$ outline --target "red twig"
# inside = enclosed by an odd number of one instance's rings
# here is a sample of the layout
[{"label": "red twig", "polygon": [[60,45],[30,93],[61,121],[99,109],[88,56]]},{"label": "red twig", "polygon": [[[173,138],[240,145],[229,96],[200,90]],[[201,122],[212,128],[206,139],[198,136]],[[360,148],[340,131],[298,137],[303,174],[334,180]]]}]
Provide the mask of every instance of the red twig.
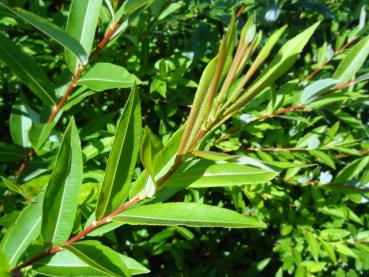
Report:
[{"label": "red twig", "polygon": [[107,216],[99,220],[92,223],[82,231],[70,239],[66,242],[60,247],[54,247],[45,252],[39,254],[33,257],[19,265],[10,270],[14,273],[27,266],[31,265],[37,261],[47,256],[63,250],[63,246],[67,246],[85,237],[89,233],[95,229],[111,221],[113,217],[127,209],[143,199],[143,197],[139,196],[129,201],[122,205],[116,210]]},{"label": "red twig", "polygon": [[238,10],[236,14],[237,17],[241,16],[241,15],[246,7],[247,6],[246,3],[243,3]]},{"label": "red twig", "polygon": [[[84,68],[82,64],[77,70],[73,76],[71,81],[68,86],[67,90],[57,105],[52,111],[49,117],[47,122],[48,124],[52,123],[56,116],[60,111],[63,107],[74,88]],[[95,58],[106,45],[112,36],[119,27],[122,21],[116,23],[112,26],[104,37],[100,42],[96,48],[92,53],[89,58],[89,63]],[[22,173],[23,173],[30,158],[34,155],[34,151],[30,150],[27,154],[25,159],[19,167],[16,173],[16,177],[19,178]]]},{"label": "red twig", "polygon": [[284,108],[282,108],[272,113],[263,115],[255,119],[254,121],[261,121],[266,119],[269,118],[285,113],[294,111],[295,112],[310,112],[310,110],[304,109],[302,104],[297,104]]},{"label": "red twig", "polygon": [[[332,59],[328,60],[327,60],[320,65],[319,65],[317,69],[316,69],[303,80],[309,80],[313,78],[321,69],[329,63]],[[353,43],[356,39],[357,38],[353,38],[353,39],[349,41],[334,53],[333,58],[341,53]]]}]

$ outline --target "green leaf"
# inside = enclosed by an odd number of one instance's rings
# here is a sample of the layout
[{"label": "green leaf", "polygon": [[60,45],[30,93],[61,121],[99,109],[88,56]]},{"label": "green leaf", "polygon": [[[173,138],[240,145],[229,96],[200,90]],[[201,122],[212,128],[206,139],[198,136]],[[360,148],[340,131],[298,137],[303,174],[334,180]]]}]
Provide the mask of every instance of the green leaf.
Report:
[{"label": "green leaf", "polygon": [[43,124],[44,123],[34,124],[29,130],[28,135],[32,146],[36,151],[40,149],[49,138],[51,133],[52,133],[53,129],[58,121],[59,116],[60,117],[61,113],[59,113],[59,114],[55,120],[51,123],[47,123]]},{"label": "green leaf", "polygon": [[1,162],[16,161],[20,161],[24,159],[24,153],[23,149],[15,145],[11,144],[4,143],[0,142],[0,160]]},{"label": "green leaf", "polygon": [[136,84],[140,84],[142,83],[135,75],[130,73],[124,68],[120,66],[108,63],[97,63],[85,74],[77,81],[77,84],[84,86],[97,91],[101,91],[109,89],[122,88],[127,88],[132,87]]},{"label": "green leaf", "polygon": [[142,139],[141,146],[140,154],[141,156],[141,161],[152,177],[153,178],[154,178],[156,174],[154,160],[155,155],[163,148],[163,146],[160,140],[152,133],[151,129],[147,126],[146,125]]},{"label": "green leaf", "polygon": [[333,169],[335,169],[335,165],[334,162],[330,156],[325,153],[321,151],[315,150],[309,150],[310,154],[316,157],[319,161],[320,162],[332,168]]},{"label": "green leaf", "polygon": [[180,142],[183,132],[183,126],[175,132],[167,143],[165,144],[163,149],[161,150],[155,155],[153,163],[154,163],[156,172],[155,177],[156,181],[157,180],[165,174],[173,164],[175,159],[176,155]]},{"label": "green leaf", "polygon": [[48,183],[45,193],[42,210],[43,213],[41,234],[44,241],[52,243],[54,245],[60,245],[66,241],[69,237],[73,227],[78,205],[78,197],[82,180],[83,167],[81,145],[74,119],[72,119],[69,124],[65,132],[58,154],[55,166]]},{"label": "green leaf", "polygon": [[132,14],[139,9],[144,8],[150,5],[154,1],[152,0],[126,0],[123,6],[123,11],[124,15],[130,15]]},{"label": "green leaf", "polygon": [[308,249],[315,261],[318,261],[320,248],[317,240],[313,234],[309,232],[305,232],[304,235],[308,245]]},{"label": "green leaf", "polygon": [[357,258],[357,255],[348,247],[342,243],[340,242],[336,242],[332,244],[335,247],[336,251],[346,256],[353,257],[353,258]]},{"label": "green leaf", "polygon": [[14,183],[10,180],[6,178],[1,176],[2,183],[10,190],[16,193],[21,195],[22,196],[28,201],[32,199],[32,196],[25,191],[24,192],[23,187],[15,183]]},{"label": "green leaf", "polygon": [[327,242],[323,241],[320,241],[324,250],[333,263],[336,263],[337,260],[336,257],[334,250],[331,244]]},{"label": "green leaf", "polygon": [[357,73],[364,63],[369,54],[369,36],[367,36],[354,46],[345,57],[338,66],[338,67],[331,78],[339,80],[339,84],[343,84],[351,80],[354,76]]},{"label": "green leaf", "polygon": [[112,146],[114,142],[114,137],[106,137],[93,142],[92,142],[83,148],[82,152],[83,154],[83,158],[85,162],[99,155],[107,152],[110,151]]},{"label": "green leaf", "polygon": [[[87,54],[88,56],[91,50],[95,34],[100,8],[102,4],[102,0],[96,0],[92,1],[86,0],[73,0],[71,4],[69,16],[66,30],[68,34],[75,38],[82,46]],[[66,50],[66,61],[70,70],[74,73],[78,65],[76,56],[69,50]]]},{"label": "green leaf", "polygon": [[7,65],[28,88],[41,100],[47,105],[52,106],[56,106],[56,98],[54,94],[54,86],[49,80],[42,68],[30,57],[23,53],[19,47],[7,37],[0,33],[0,59],[6,63]]},{"label": "green leaf", "polygon": [[335,183],[343,183],[359,175],[365,168],[369,163],[369,156],[366,157],[354,160],[353,162],[349,163],[339,172],[334,180]]},{"label": "green leaf", "polygon": [[12,108],[12,112],[10,118],[10,128],[12,139],[14,143],[21,146],[25,148],[31,147],[31,143],[28,136],[28,133],[32,126],[32,122],[39,122],[39,115],[33,110],[29,107],[27,99],[21,94],[17,99],[15,103]]},{"label": "green leaf", "polygon": [[11,267],[16,266],[18,261],[31,243],[38,237],[40,233],[41,219],[41,207],[43,195],[43,192],[40,192],[35,198],[33,202],[25,207],[20,214],[17,219],[12,226],[7,232],[0,245],[0,250],[6,254],[9,260]]},{"label": "green leaf", "polygon": [[129,188],[128,187],[131,181],[133,171],[137,160],[141,138],[141,111],[139,97],[136,87],[133,87],[132,91],[126,104],[118,124],[114,143],[108,161],[103,183],[98,197],[96,211],[96,220],[100,219],[107,215],[116,209],[121,205],[128,193]]},{"label": "green leaf", "polygon": [[120,254],[96,241],[89,241],[87,240],[85,241],[76,242],[70,245],[63,247],[75,255],[81,260],[96,270],[106,274],[109,276],[115,276],[119,277],[126,276],[130,276],[129,271],[123,260],[121,259]]},{"label": "green leaf", "polygon": [[218,164],[210,161],[202,160],[197,160],[186,163],[182,166],[170,177],[166,183],[166,186],[171,187],[194,187],[198,188],[238,186],[249,184],[261,184],[270,180],[279,174],[279,172],[266,170],[254,167],[241,165],[234,163],[220,163]]},{"label": "green leaf", "polygon": [[13,8],[15,9],[8,8],[2,4],[1,5],[9,10],[42,32],[47,35],[65,48],[72,52],[81,62],[84,66],[88,61],[88,56],[86,52],[82,46],[75,38],[71,36],[58,26],[51,23],[47,20],[37,15],[19,8]]},{"label": "green leaf", "polygon": [[191,145],[203,123],[206,115],[203,111],[202,107],[206,102],[208,90],[214,77],[216,70],[218,57],[214,57],[208,64],[202,74],[195,96],[189,117],[187,121],[186,125],[181,141],[179,152],[179,154],[185,153]]},{"label": "green leaf", "polygon": [[266,226],[257,219],[253,217],[247,217],[234,211],[223,208],[197,203],[163,203],[159,204],[143,205],[129,209],[114,217],[112,221],[116,222],[125,223],[133,225],[158,225],[162,226],[183,225],[194,227],[213,227],[236,228],[261,228]]},{"label": "green leaf", "polygon": [[303,104],[307,104],[312,102],[325,92],[326,92],[334,87],[339,83],[336,79],[322,79],[314,82],[306,87],[302,92],[299,103]]},{"label": "green leaf", "polygon": [[[87,263],[82,260],[76,255],[69,251],[60,251],[52,255],[37,262],[36,262],[32,269],[37,273],[49,276],[106,276],[106,273],[95,268],[91,266]],[[150,271],[135,260],[129,257],[119,254],[119,256],[122,261],[126,266],[130,275],[132,275],[148,273]]]}]

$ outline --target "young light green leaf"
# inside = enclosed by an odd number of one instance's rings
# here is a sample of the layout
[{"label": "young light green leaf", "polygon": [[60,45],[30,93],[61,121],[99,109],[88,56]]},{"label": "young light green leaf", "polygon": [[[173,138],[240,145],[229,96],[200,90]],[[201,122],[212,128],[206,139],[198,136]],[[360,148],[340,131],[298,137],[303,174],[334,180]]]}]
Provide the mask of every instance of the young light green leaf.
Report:
[{"label": "young light green leaf", "polygon": [[337,242],[333,243],[334,248],[335,246],[336,251],[346,256],[353,257],[353,258],[357,258],[357,256],[352,249],[351,249],[347,246],[341,242]]},{"label": "young light green leaf", "polygon": [[341,62],[331,78],[339,80],[339,84],[343,84],[351,80],[358,71],[361,68],[369,54],[369,36],[367,36],[358,43],[352,48]]},{"label": "young light green leaf", "polygon": [[186,163],[175,172],[166,182],[166,186],[171,187],[194,187],[198,188],[215,187],[220,187],[239,186],[249,184],[261,184],[270,180],[279,174],[277,171],[267,170],[254,167],[241,165],[237,163],[218,163],[220,164],[205,160],[196,160],[191,162]]},{"label": "young light green leaf", "polygon": [[103,273],[109,276],[118,276],[116,277],[128,276],[130,275],[129,271],[126,265],[120,256],[120,254],[96,241],[87,241],[80,241],[64,247],[65,248],[94,269]]},{"label": "young light green leaf", "polygon": [[247,217],[236,212],[228,209],[203,204],[195,203],[162,203],[160,204],[153,204],[140,206],[129,209],[114,217],[112,221],[116,222],[125,223],[133,225],[158,225],[163,226],[182,225],[194,227],[213,227],[236,228],[261,228],[266,226],[257,219],[253,217]]},{"label": "young light green leaf", "polygon": [[0,58],[34,94],[47,105],[52,106],[56,106],[56,98],[54,92],[54,86],[49,80],[42,68],[30,57],[23,53],[17,45],[4,35],[0,33]]},{"label": "young light green leaf", "polygon": [[[76,255],[69,251],[60,251],[52,255],[37,262],[36,262],[32,269],[37,273],[49,276],[106,276],[106,273],[91,266],[87,263],[82,260]],[[123,262],[126,266],[130,275],[143,274],[147,273],[150,271],[135,260],[127,256],[119,254],[119,257]]]},{"label": "young light green leaf", "polygon": [[19,215],[13,226],[8,230],[0,245],[0,250],[6,254],[9,260],[11,267],[16,266],[18,261],[31,243],[38,237],[40,233],[41,219],[41,206],[44,193],[42,192],[35,197],[33,202],[25,207]]},{"label": "young light green leaf", "polygon": [[97,91],[101,91],[109,89],[120,88],[127,88],[132,87],[136,84],[140,84],[142,83],[135,75],[130,73],[124,68],[120,66],[108,63],[97,63],[84,75],[77,81],[77,84],[84,86]]},{"label": "young light green leaf", "polygon": [[41,234],[44,241],[56,245],[60,245],[66,241],[69,237],[73,227],[78,205],[78,197],[82,180],[83,167],[81,145],[74,119],[72,119],[67,128],[64,135],[58,154],[55,167],[50,177],[45,193],[42,210],[43,213]]},{"label": "young light green leaf", "polygon": [[312,102],[316,99],[321,95],[334,87],[339,83],[337,80],[328,78],[329,79],[323,79],[316,81],[304,88],[301,95],[299,103],[303,104],[307,104]]},{"label": "young light green leaf", "polygon": [[207,93],[215,74],[217,63],[218,58],[216,57],[210,61],[206,67],[201,77],[195,96],[189,117],[187,121],[186,125],[181,141],[179,148],[179,154],[185,153],[191,144],[194,139],[194,134],[196,134],[200,128],[206,115],[202,112],[201,108],[206,101],[206,97]]},{"label": "young light green leaf", "polygon": [[27,99],[21,94],[17,99],[13,106],[12,111],[10,118],[10,129],[12,138],[14,143],[21,146],[25,148],[31,147],[31,143],[29,139],[28,134],[33,122],[35,123],[39,122],[39,115],[30,107],[29,107]]},{"label": "young light green leaf", "polygon": [[126,104],[118,124],[113,147],[109,157],[103,183],[98,198],[96,209],[96,220],[100,219],[107,215],[116,209],[121,205],[128,193],[128,185],[130,184],[132,175],[136,162],[139,150],[141,138],[141,110],[138,92],[134,86]]},{"label": "young light green leaf", "polygon": [[155,169],[154,158],[157,153],[163,148],[163,146],[160,140],[152,133],[151,129],[147,126],[146,125],[142,139],[140,152],[141,160],[141,161],[152,177],[153,178],[154,178],[156,173]]},{"label": "young light green leaf", "polygon": [[58,26],[51,23],[47,20],[37,15],[19,8],[13,8],[15,9],[8,8],[4,5],[1,5],[15,14],[54,40],[65,48],[69,50],[80,60],[83,65],[87,64],[88,60],[88,56],[86,52],[82,46],[75,38],[71,36]]},{"label": "young light green leaf", "polygon": [[[102,0],[96,0],[92,1],[86,0],[73,0],[71,4],[69,16],[66,30],[68,34],[75,38],[82,45],[88,56],[91,50],[97,24],[100,8],[102,4]],[[71,51],[66,49],[66,61],[71,72],[74,73],[78,65],[78,62],[76,57]]]},{"label": "young light green leaf", "polygon": [[85,162],[101,154],[108,152],[111,148],[114,142],[114,137],[106,137],[101,139],[100,139],[91,143],[84,147],[82,151],[83,157],[83,159]]},{"label": "young light green leaf", "polygon": [[308,245],[308,249],[315,261],[318,261],[320,248],[317,240],[313,234],[309,232],[305,232],[304,235]]},{"label": "young light green leaf", "polygon": [[231,115],[236,111],[244,106],[255,95],[264,89],[281,76],[288,70],[291,68],[297,59],[300,53],[320,23],[319,21],[304,31],[288,41],[283,45],[275,57],[272,61],[268,66],[260,75],[250,86],[246,91],[228,110],[227,114]]}]

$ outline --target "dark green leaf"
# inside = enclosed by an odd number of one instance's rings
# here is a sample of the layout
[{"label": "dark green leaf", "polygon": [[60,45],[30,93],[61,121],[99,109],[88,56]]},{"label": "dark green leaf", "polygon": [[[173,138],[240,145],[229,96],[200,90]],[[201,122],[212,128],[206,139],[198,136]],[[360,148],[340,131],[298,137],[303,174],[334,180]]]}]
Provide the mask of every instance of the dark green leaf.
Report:
[{"label": "dark green leaf", "polygon": [[23,53],[19,47],[3,34],[0,34],[0,59],[3,60],[18,77],[21,81],[27,85],[32,92],[46,104],[50,106],[56,105],[56,99],[54,93],[54,86],[48,79],[45,73],[39,65],[30,57]]}]

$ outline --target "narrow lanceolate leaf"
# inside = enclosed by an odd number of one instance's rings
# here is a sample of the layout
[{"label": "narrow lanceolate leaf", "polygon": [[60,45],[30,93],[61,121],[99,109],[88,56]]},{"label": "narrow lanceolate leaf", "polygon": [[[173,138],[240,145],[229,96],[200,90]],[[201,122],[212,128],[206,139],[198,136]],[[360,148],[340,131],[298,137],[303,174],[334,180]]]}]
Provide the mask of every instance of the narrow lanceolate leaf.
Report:
[{"label": "narrow lanceolate leaf", "polygon": [[315,82],[314,82],[306,87],[303,91],[300,98],[300,103],[305,104],[311,103],[315,100],[321,95],[334,87],[339,83],[337,80],[328,78],[329,79],[322,79]]},{"label": "narrow lanceolate leaf", "polygon": [[94,269],[103,273],[108,276],[115,276],[119,277],[126,276],[130,276],[129,271],[123,260],[120,256],[120,254],[96,241],[80,241],[64,247],[65,248],[76,256],[85,263]]},{"label": "narrow lanceolate leaf", "polygon": [[42,210],[43,213],[41,234],[44,241],[56,245],[60,245],[66,241],[69,237],[73,227],[78,204],[78,198],[81,182],[82,184],[82,153],[78,131],[72,118],[67,128],[64,135],[59,151],[54,169],[50,177],[45,193]]},{"label": "narrow lanceolate leaf", "polygon": [[238,163],[220,163],[218,164],[210,161],[202,160],[197,160],[185,164],[181,167],[170,177],[166,183],[166,186],[171,187],[188,187],[186,186],[203,188],[208,187],[220,187],[237,186],[249,184],[260,184],[268,181],[278,175],[278,171],[267,170],[259,168],[237,164]]},{"label": "narrow lanceolate leaf", "polygon": [[[99,270],[80,259],[78,256],[69,251],[61,251],[39,261],[34,265],[32,269],[37,273],[49,276],[106,276],[106,273],[100,270]],[[120,258],[127,268],[130,275],[143,274],[150,271],[135,260],[129,257],[119,254],[119,258]]]},{"label": "narrow lanceolate leaf", "polygon": [[31,147],[31,143],[28,136],[28,133],[32,126],[32,122],[39,122],[39,116],[34,110],[29,107],[27,99],[21,94],[17,99],[15,103],[12,108],[12,112],[10,118],[10,130],[13,142],[16,144],[26,148],[27,147]]},{"label": "narrow lanceolate leaf", "polygon": [[135,75],[130,73],[124,68],[120,66],[108,63],[97,63],[84,75],[78,80],[77,84],[84,86],[97,91],[101,91],[109,89],[120,88],[127,88],[132,87],[136,84],[140,84],[141,82]]},{"label": "narrow lanceolate leaf", "polygon": [[54,88],[53,84],[49,81],[45,73],[41,67],[30,57],[23,53],[17,45],[4,35],[0,33],[0,59],[7,64],[7,65],[28,88],[41,100],[47,105],[51,106],[56,105],[56,100],[54,93]]},{"label": "narrow lanceolate leaf", "polygon": [[261,73],[260,77],[255,80],[246,91],[244,95],[233,105],[230,107],[229,112],[232,113],[237,110],[243,107],[253,96],[261,91],[281,76],[291,68],[297,59],[300,53],[318,26],[320,22],[318,22],[285,43],[281,48],[267,68]]},{"label": "narrow lanceolate leaf", "polygon": [[88,61],[88,57],[86,52],[79,42],[73,37],[71,36],[59,27],[51,23],[47,20],[37,15],[19,8],[12,9],[8,8],[4,5],[2,5],[21,18],[42,32],[47,35],[65,48],[69,50],[85,65]]},{"label": "narrow lanceolate leaf", "polygon": [[161,204],[155,204],[139,206],[129,209],[114,217],[112,221],[116,222],[125,223],[133,225],[159,225],[163,226],[180,225],[184,225],[194,227],[213,227],[236,228],[258,228],[265,227],[265,225],[257,219],[253,217],[247,217],[234,211],[228,209],[197,203],[163,203]]},{"label": "narrow lanceolate leaf", "polygon": [[103,183],[98,198],[96,210],[96,220],[100,219],[107,215],[119,207],[128,193],[128,185],[130,184],[132,175],[137,159],[140,146],[141,136],[141,111],[139,97],[138,93],[134,87],[125,106],[121,117],[119,121],[112,150],[109,157]]},{"label": "narrow lanceolate leaf", "polygon": [[9,260],[11,267],[16,266],[18,261],[31,243],[38,237],[40,233],[41,219],[41,207],[43,195],[43,191],[36,196],[31,204],[27,205],[24,209],[20,214],[14,224],[7,232],[0,245],[0,251],[4,252],[7,256]]},{"label": "narrow lanceolate leaf", "polygon": [[335,72],[332,78],[339,80],[339,84],[343,84],[351,80],[358,71],[361,68],[369,54],[369,36],[367,36],[358,43],[350,50],[346,56],[341,62]]},{"label": "narrow lanceolate leaf", "polygon": [[[92,1],[88,0],[73,0],[71,4],[66,31],[70,35],[80,42],[80,43],[89,56],[91,50],[95,33],[99,13],[102,2],[102,0],[96,0]],[[74,73],[78,64],[78,60],[74,54],[70,50],[66,50],[66,59],[69,69]]]},{"label": "narrow lanceolate leaf", "polygon": [[[201,108],[206,100],[206,96],[210,85],[212,81],[216,70],[217,62],[217,57],[209,62],[204,71],[201,77],[199,85],[196,92],[194,100],[189,117],[187,121],[186,127],[183,134],[179,148],[178,153],[179,154],[185,153],[191,144],[194,139],[193,134],[196,134],[203,122],[206,115],[202,113]],[[196,124],[196,130],[193,128]]]}]

